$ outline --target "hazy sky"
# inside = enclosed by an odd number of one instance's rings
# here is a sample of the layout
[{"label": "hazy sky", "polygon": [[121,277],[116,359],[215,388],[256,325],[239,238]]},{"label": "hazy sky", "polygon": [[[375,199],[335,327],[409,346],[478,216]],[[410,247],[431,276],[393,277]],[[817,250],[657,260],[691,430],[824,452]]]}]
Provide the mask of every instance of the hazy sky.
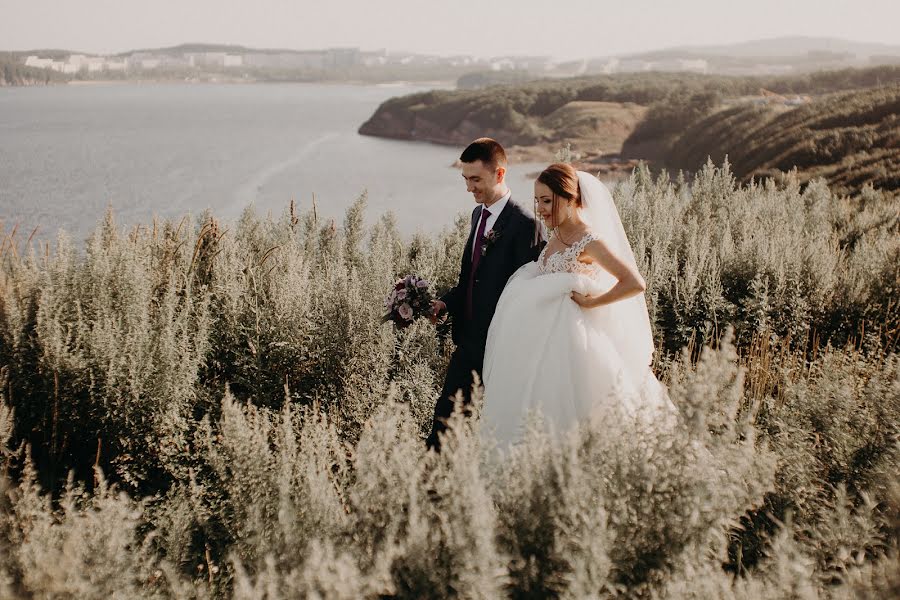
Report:
[{"label": "hazy sky", "polygon": [[0,50],[59,48],[104,53],[193,42],[231,43],[257,47],[311,49],[340,46],[440,54],[472,54],[482,56],[519,54],[578,57],[611,55],[681,45],[718,44],[789,35],[839,37],[856,41],[900,44],[900,0],[762,0],[738,2],[730,0],[415,0],[151,0],[0,0]]}]

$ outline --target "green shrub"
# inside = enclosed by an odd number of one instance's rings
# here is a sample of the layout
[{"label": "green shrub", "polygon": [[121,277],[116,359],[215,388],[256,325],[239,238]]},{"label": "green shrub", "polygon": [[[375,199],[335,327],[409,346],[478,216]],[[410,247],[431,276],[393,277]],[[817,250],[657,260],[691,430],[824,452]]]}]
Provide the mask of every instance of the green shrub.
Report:
[{"label": "green shrub", "polygon": [[400,332],[381,322],[382,299],[397,276],[414,272],[433,281],[438,293],[454,283],[470,223],[463,215],[439,235],[401,238],[390,215],[363,227],[364,196],[352,206],[342,226],[320,221],[314,210],[262,219],[250,212],[227,228],[210,216],[121,232],[108,217],[81,253],[62,237],[53,254],[20,256],[14,244],[0,253],[0,547],[0,596],[9,597],[341,598],[888,597],[897,589],[900,371],[896,357],[897,208],[873,191],[857,202],[840,198],[819,182],[802,189],[795,180],[740,187],[727,166],[705,168],[689,185],[637,171],[613,193],[644,277],[659,348],[657,367],[679,412],[675,421],[653,425],[603,414],[560,440],[543,433],[538,415],[522,444],[503,457],[459,419],[440,455],[425,452],[424,443],[451,347],[445,326],[422,321]]}]

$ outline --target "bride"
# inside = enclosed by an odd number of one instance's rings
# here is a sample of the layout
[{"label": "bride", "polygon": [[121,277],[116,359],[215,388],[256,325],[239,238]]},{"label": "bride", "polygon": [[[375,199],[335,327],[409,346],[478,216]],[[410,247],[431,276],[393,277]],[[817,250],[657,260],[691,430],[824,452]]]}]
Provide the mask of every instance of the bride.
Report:
[{"label": "bride", "polygon": [[547,166],[534,183],[535,211],[553,232],[537,261],[526,264],[511,277],[502,294],[488,332],[484,368],[485,401],[482,411],[482,431],[503,447],[519,439],[528,413],[537,412],[550,429],[560,433],[591,418],[608,419],[652,415],[647,409],[671,410],[670,400],[650,369],[654,347],[644,293],[645,286],[609,191],[599,180],[564,163]]}]

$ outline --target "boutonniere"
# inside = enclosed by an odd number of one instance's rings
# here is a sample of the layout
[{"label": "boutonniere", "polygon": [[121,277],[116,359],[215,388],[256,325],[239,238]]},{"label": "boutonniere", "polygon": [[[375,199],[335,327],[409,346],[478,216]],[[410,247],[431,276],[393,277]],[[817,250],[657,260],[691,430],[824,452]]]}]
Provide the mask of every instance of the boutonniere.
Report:
[{"label": "boutonniere", "polygon": [[486,255],[488,251],[496,242],[500,237],[502,232],[499,230],[492,229],[484,234],[482,243],[481,248],[481,255],[482,257]]}]

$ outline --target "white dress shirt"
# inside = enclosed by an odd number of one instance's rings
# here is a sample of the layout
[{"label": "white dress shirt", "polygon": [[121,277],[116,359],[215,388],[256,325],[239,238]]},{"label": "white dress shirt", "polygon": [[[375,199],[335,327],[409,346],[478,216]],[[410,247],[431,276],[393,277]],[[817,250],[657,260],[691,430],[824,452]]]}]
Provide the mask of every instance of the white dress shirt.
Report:
[{"label": "white dress shirt", "polygon": [[[499,215],[505,207],[511,196],[511,191],[507,191],[507,193],[489,207],[485,207],[490,213],[485,226],[484,232],[485,236],[491,230]],[[475,244],[475,237],[473,237],[472,247],[471,250],[474,258]],[[480,226],[481,216],[476,224],[475,234]]]}]

